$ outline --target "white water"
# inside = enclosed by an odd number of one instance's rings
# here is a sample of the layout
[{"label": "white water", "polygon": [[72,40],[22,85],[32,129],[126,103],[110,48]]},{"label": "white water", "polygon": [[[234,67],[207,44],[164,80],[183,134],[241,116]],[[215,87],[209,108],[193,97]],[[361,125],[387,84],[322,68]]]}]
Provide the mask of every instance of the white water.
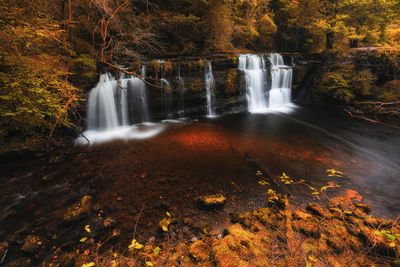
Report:
[{"label": "white water", "polygon": [[180,76],[180,72],[178,72],[177,82],[180,86],[180,97],[181,95],[179,102],[179,108],[178,112],[179,118],[184,118],[185,116],[184,94],[186,89],[185,86],[183,78]]},{"label": "white water", "polygon": [[205,67],[205,79],[207,98],[207,114],[208,116],[212,116],[215,115],[214,104],[214,95],[212,91],[214,84],[214,79],[212,71],[212,67],[211,62],[207,61],[206,63],[207,63]]},{"label": "white water", "polygon": [[284,111],[287,106],[290,106],[291,102],[292,71],[288,66],[284,65],[283,58],[278,54],[271,54],[270,58],[271,66],[270,72],[271,76],[271,84],[269,87],[268,79],[268,75],[265,61],[263,56],[248,54],[239,55],[239,64],[238,68],[244,73],[246,82],[246,93],[248,104],[248,110],[252,113],[263,113],[278,110]]},{"label": "white water", "polygon": [[117,81],[114,77],[107,73],[101,75],[98,83],[95,88],[92,89],[89,95],[88,108],[88,130],[97,130],[101,131],[108,130],[122,126],[126,126],[135,123],[139,123],[148,121],[149,117],[147,102],[146,89],[145,83],[140,79],[132,77],[122,77],[119,81],[119,87]]},{"label": "white water", "polygon": [[[161,90],[161,95],[163,103],[165,118],[166,119],[173,119],[173,115],[172,102],[173,101],[172,96],[172,91],[164,88],[162,89]],[[169,81],[164,78],[161,78],[160,81],[160,85],[163,87],[171,88]]]},{"label": "white water", "polygon": [[[101,134],[106,138],[110,133],[119,131],[126,132],[130,125],[149,121],[149,113],[147,101],[147,95],[145,83],[138,78],[122,75],[119,81],[119,86],[116,79],[111,74],[107,73],[101,75],[98,84],[90,92],[88,100],[88,111],[87,130],[83,133],[90,141],[102,139]],[[142,76],[146,75],[144,66],[142,69]],[[87,139],[82,138],[86,141],[76,141],[79,143],[87,143]]]},{"label": "white water", "polygon": [[250,112],[254,113],[258,112],[263,111],[268,107],[266,94],[268,85],[265,64],[264,60],[262,56],[246,54],[239,56],[239,70],[243,71],[245,75],[246,83],[246,93],[248,104],[248,108]]},{"label": "white water", "polygon": [[278,54],[270,54],[271,68],[271,88],[269,96],[269,107],[273,108],[277,107],[281,107],[287,105],[291,103],[291,96],[292,74],[292,69],[284,64],[282,56]]}]

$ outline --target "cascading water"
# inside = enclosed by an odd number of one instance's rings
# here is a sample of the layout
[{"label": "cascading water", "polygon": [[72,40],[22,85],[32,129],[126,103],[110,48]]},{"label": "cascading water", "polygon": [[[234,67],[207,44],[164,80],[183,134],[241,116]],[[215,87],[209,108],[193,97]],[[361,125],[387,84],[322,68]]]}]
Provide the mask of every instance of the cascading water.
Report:
[{"label": "cascading water", "polygon": [[[173,102],[172,96],[172,92],[169,90],[165,88],[164,88],[162,89],[161,90],[161,95],[163,103],[165,116],[166,119],[173,119],[172,100]],[[170,84],[166,79],[162,78],[160,80],[160,85],[163,87],[171,88]]]},{"label": "cascading water", "polygon": [[119,86],[116,79],[111,75],[107,73],[100,76],[100,80],[96,87],[89,93],[88,110],[88,130],[98,130],[103,131],[108,130],[122,126],[126,126],[130,124],[148,121],[149,117],[147,102],[145,83],[140,79],[132,77],[122,77],[119,81]]},{"label": "cascading water", "polygon": [[178,114],[180,118],[184,118],[185,114],[184,96],[185,90],[186,90],[185,87],[183,78],[180,75],[180,71],[178,71],[177,83],[179,84],[180,88],[180,94],[181,96],[179,102],[179,107]]},{"label": "cascading water", "polygon": [[238,68],[244,73],[246,82],[246,94],[248,102],[248,108],[251,113],[264,112],[268,111],[268,108],[280,108],[291,103],[292,69],[284,64],[282,56],[278,54],[272,54],[269,58],[271,65],[270,74],[271,72],[271,84],[269,87],[266,64],[263,56],[247,54],[239,55],[239,64]]},{"label": "cascading water", "polygon": [[291,96],[292,74],[292,69],[285,65],[282,56],[278,54],[270,54],[271,68],[271,82],[272,80],[271,89],[269,95],[269,107],[273,108],[277,107],[281,107],[291,103]]},{"label": "cascading water", "polygon": [[264,60],[262,56],[246,54],[239,56],[239,70],[243,71],[245,75],[246,83],[246,94],[248,102],[248,108],[250,112],[257,112],[264,111],[268,107],[266,94],[268,85],[266,77],[266,71],[265,64]]},{"label": "cascading water", "polygon": [[214,105],[214,101],[215,97],[212,91],[214,84],[214,79],[212,71],[212,67],[211,62],[207,61],[206,60],[205,71],[205,79],[207,98],[207,115],[210,116],[216,115],[215,114]]}]

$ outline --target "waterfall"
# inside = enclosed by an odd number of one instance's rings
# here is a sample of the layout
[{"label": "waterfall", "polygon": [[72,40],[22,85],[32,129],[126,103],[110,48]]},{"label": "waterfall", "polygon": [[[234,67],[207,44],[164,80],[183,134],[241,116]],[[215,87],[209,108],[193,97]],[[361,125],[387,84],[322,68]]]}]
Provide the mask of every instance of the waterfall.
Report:
[{"label": "waterfall", "polygon": [[[173,102],[172,95],[172,91],[171,91],[168,89],[163,88],[162,90],[161,88],[161,97],[164,109],[165,119],[173,119],[172,100]],[[161,78],[160,80],[160,84],[162,87],[166,87],[171,88],[170,84],[165,78]]]},{"label": "waterfall", "polygon": [[211,116],[215,115],[214,104],[214,99],[215,97],[212,91],[214,84],[214,79],[212,71],[212,67],[211,62],[207,61],[206,60],[205,73],[205,79],[207,98],[207,115]]},{"label": "waterfall", "polygon": [[269,107],[275,108],[276,107],[281,107],[291,103],[291,96],[292,74],[292,69],[284,64],[282,56],[278,54],[270,54],[271,68],[271,82],[272,80],[271,88],[269,96]]},{"label": "waterfall", "polygon": [[140,122],[148,121],[149,117],[147,102],[146,89],[145,83],[140,79],[123,75],[119,81],[119,86],[117,80],[110,74],[107,73],[101,75],[98,84],[90,91],[88,102],[88,120],[87,124],[88,130],[98,130],[103,131]]},{"label": "waterfall", "polygon": [[248,108],[250,112],[259,112],[264,110],[268,107],[266,94],[267,84],[265,63],[262,56],[246,54],[239,56],[239,69],[244,73],[246,82],[246,93],[248,104]]},{"label": "waterfall", "polygon": [[178,69],[178,77],[176,77],[177,83],[179,84],[180,88],[180,97],[181,95],[179,102],[179,108],[178,112],[179,118],[184,118],[185,114],[184,97],[185,87],[183,78],[180,76],[180,72]]},{"label": "waterfall", "polygon": [[246,82],[246,93],[248,104],[248,110],[252,113],[263,112],[268,111],[268,108],[276,108],[283,107],[291,103],[292,69],[284,64],[282,56],[278,54],[271,54],[269,58],[271,65],[270,71],[271,77],[271,84],[269,87],[266,63],[263,56],[247,54],[239,55],[239,64],[238,69],[241,70],[244,74]]}]

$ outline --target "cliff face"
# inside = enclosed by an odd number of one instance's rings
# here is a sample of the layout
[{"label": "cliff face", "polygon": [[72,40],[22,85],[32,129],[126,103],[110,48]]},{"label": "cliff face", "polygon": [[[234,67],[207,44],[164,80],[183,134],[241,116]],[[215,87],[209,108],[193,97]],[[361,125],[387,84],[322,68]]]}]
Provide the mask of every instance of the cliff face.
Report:
[{"label": "cliff face", "polygon": [[[244,72],[238,68],[239,54],[220,54],[203,57],[183,57],[143,62],[133,62],[128,65],[128,70],[138,73],[142,72],[144,67],[146,79],[150,85],[147,86],[147,99],[151,121],[200,116],[210,114],[210,109],[208,102],[212,102],[212,111],[216,114],[222,114],[248,111],[248,100],[246,94],[246,80]],[[298,104],[329,105],[337,106],[352,105],[357,102],[367,100],[384,100],[384,98],[396,99],[398,93],[390,81],[395,79],[396,67],[396,56],[390,55],[375,50],[373,51],[353,51],[343,56],[331,53],[313,54],[283,54],[284,64],[293,69],[293,76],[291,101]],[[271,86],[271,75],[268,70],[272,68],[267,52],[264,56],[265,68],[265,86]],[[207,91],[211,92],[208,96]]]},{"label": "cliff face", "polygon": [[[147,62],[134,62],[129,64],[128,70],[138,73],[142,72],[144,67],[146,71],[146,80],[155,86],[148,86],[148,101],[152,121],[206,115],[208,110],[207,93],[207,83],[211,73],[212,79],[210,85],[212,108],[215,114],[222,114],[247,111],[248,107],[246,92],[246,80],[243,71],[238,68],[239,62],[239,54],[219,54],[203,57],[187,57],[173,58],[162,60],[155,60]],[[271,86],[271,75],[269,70],[272,63],[268,60],[269,54],[264,54],[264,66],[267,71],[264,72],[266,86]],[[289,66],[295,64],[296,59],[290,54],[283,55],[284,63]],[[298,88],[302,77],[295,79],[295,88]]]},{"label": "cliff face", "polygon": [[131,70],[138,71],[145,63],[146,69],[146,80],[151,83],[157,86],[166,86],[166,89],[149,86],[149,107],[151,111],[151,120],[159,120],[168,118],[168,113],[172,113],[169,118],[189,117],[197,116],[207,114],[207,106],[206,73],[210,71],[209,64],[211,64],[213,80],[210,87],[213,97],[213,107],[217,114],[241,111],[245,111],[247,107],[245,81],[238,69],[238,59],[236,55],[217,55],[204,58],[196,57],[190,57],[176,58],[160,61],[154,60],[150,62],[131,64]]}]

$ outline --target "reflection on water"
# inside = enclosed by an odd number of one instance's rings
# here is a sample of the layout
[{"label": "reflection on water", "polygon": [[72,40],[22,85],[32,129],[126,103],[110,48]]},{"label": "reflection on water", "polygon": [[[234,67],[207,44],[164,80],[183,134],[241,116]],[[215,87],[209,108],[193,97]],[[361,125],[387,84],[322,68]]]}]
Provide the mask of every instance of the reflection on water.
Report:
[{"label": "reflection on water", "polygon": [[[344,187],[354,189],[364,196],[367,203],[371,204],[378,214],[393,217],[397,216],[400,211],[400,152],[400,131],[395,129],[362,121],[351,119],[334,111],[306,108],[299,108],[288,114],[281,113],[261,114],[240,114],[225,116],[217,120],[205,120],[205,122],[220,126],[235,132],[236,136],[232,143],[234,147],[243,153],[249,154],[261,166],[277,174],[285,172],[294,177],[303,178],[311,182],[316,186],[323,186],[334,180]],[[325,170],[331,168],[339,169],[346,174],[344,178],[328,177]]]},{"label": "reflection on water", "polygon": [[[287,173],[290,177],[307,180],[315,187],[321,187],[333,182],[341,185],[340,194],[350,189],[360,193],[377,214],[396,218],[400,210],[400,135],[399,130],[358,120],[351,119],[337,111],[292,106],[289,110],[269,110],[265,113],[247,113],[207,117],[196,120],[170,120],[159,123],[147,123],[131,127],[124,127],[104,132],[88,131],[84,133],[93,145],[116,139],[135,139],[135,144],[144,139],[152,138],[151,146],[158,147],[159,151],[153,153],[148,163],[151,168],[167,168],[169,173],[173,170],[187,169],[189,164],[195,170],[201,170],[203,177],[207,177],[216,183],[231,178],[213,177],[216,168],[224,168],[227,174],[230,170],[243,168],[245,162],[234,161],[236,165],[229,163],[226,156],[229,151],[251,158],[262,168],[276,175]],[[332,168],[345,173],[344,177],[329,177],[325,171]],[[293,199],[308,200],[306,192],[300,190],[294,194]],[[183,166],[181,157],[185,154],[184,159],[194,156],[196,158]],[[87,140],[81,136],[77,141],[78,144],[87,144]],[[164,159],[162,149],[165,144],[169,144]],[[185,179],[193,179],[195,171],[191,174],[184,174],[193,178],[179,177]],[[139,154],[149,153],[150,147]],[[184,150],[178,152],[177,144]],[[221,158],[215,157],[218,150]]]}]

